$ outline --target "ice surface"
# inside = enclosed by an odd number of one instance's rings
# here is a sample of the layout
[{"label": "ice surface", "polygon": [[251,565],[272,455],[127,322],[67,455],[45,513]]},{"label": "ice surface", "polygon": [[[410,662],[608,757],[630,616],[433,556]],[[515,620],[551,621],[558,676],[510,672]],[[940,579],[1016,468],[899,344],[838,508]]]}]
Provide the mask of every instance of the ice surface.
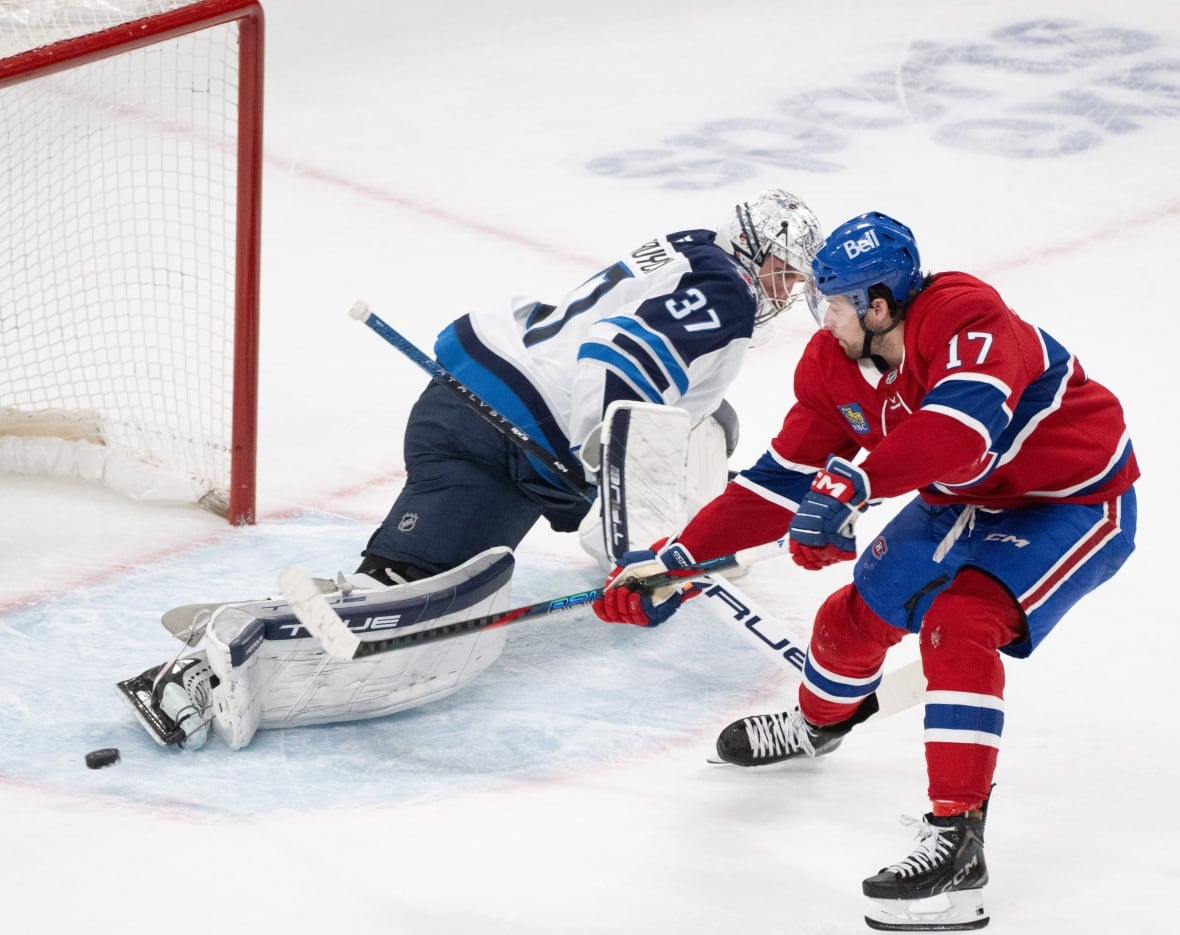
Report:
[{"label": "ice surface", "polygon": [[[1139,549],[1121,575],[1077,608],[1030,661],[1009,664],[1006,728],[988,834],[992,930],[1020,935],[1172,932],[1169,897],[1180,883],[1174,791],[1180,783],[1172,694],[1180,618],[1168,587],[1177,514],[1165,380],[1171,380],[1175,251],[1180,239],[1180,16],[1174,4],[991,0],[800,3],[463,2],[441,5],[271,0],[268,15],[259,526],[235,530],[194,509],[143,506],[72,482],[6,477],[0,485],[0,919],[8,933],[114,932],[149,926],[171,932],[392,933],[784,933],[818,935],[865,931],[859,880],[908,852],[912,841],[893,818],[926,809],[920,710],[864,725],[832,758],[756,775],[704,763],[717,731],[736,716],[791,704],[792,680],[691,606],[657,631],[605,626],[581,611],[513,625],[505,656],[468,689],[441,703],[371,723],[267,732],[237,754],[214,742],[196,754],[157,748],[123,708],[112,685],[179,650],[157,621],[170,605],[272,594],[281,568],[294,563],[321,575],[349,569],[402,482],[401,430],[425,375],[346,315],[359,297],[423,348],[452,316],[524,294],[554,298],[653,233],[714,224],[735,201],[773,185],[799,192],[829,228],[862,210],[887,210],[915,228],[928,269],[965,269],[990,279],[1019,313],[1060,337],[1124,401],[1141,465]],[[811,321],[801,311],[756,352],[730,396],[743,420],[738,465],[758,457],[790,401],[790,373]],[[600,580],[571,537],[536,529],[519,552],[514,604],[574,592]],[[847,569],[809,575],[782,561],[761,564],[740,584],[772,612],[806,620]],[[119,746],[120,765],[87,771],[86,751]],[[887,504],[861,522],[863,538],[891,514]]]}]

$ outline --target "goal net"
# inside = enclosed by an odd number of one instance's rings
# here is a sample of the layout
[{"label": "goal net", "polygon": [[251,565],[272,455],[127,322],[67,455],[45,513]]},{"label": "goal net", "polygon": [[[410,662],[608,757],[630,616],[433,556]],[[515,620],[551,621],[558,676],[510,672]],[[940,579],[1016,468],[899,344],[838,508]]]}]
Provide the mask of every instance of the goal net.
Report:
[{"label": "goal net", "polygon": [[254,522],[263,19],[260,5],[236,0],[4,0],[0,5],[0,159],[5,176],[0,214],[0,470],[84,477],[141,499],[197,502],[239,524]]}]

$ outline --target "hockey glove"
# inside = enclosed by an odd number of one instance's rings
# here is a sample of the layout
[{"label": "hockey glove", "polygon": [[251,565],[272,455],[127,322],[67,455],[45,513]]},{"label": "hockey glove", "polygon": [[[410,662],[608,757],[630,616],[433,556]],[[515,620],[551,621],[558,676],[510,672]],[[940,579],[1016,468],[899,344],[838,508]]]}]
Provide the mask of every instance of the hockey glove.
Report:
[{"label": "hockey glove", "polygon": [[654,627],[670,618],[684,600],[699,593],[690,582],[675,583],[651,587],[638,584],[639,580],[660,574],[669,573],[692,577],[696,570],[686,570],[697,564],[684,545],[677,544],[665,546],[667,538],[657,541],[650,549],[631,551],[623,554],[619,563],[607,577],[603,597],[593,603],[592,607],[597,616],[606,622],[623,623],[646,627]]},{"label": "hockey glove", "polygon": [[856,556],[854,525],[857,518],[869,505],[869,481],[864,472],[850,462],[832,455],[828,460],[825,469],[818,472],[791,523],[789,531],[791,556],[797,564],[811,571],[842,561],[853,560]]}]

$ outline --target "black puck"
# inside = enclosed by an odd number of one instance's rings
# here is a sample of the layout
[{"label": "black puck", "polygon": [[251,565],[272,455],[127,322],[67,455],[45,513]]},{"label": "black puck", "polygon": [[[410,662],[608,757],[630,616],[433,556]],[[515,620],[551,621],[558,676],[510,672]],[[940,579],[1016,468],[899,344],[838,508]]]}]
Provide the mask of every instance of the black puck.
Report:
[{"label": "black puck", "polygon": [[86,754],[85,761],[88,768],[93,769],[97,769],[113,765],[120,761],[120,754],[118,748],[105,748],[92,751]]}]

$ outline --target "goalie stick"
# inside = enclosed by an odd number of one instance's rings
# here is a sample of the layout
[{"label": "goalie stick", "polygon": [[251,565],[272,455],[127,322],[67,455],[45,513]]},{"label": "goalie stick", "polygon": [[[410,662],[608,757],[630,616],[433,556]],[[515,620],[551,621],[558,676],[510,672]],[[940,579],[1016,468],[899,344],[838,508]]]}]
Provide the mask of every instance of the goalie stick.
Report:
[{"label": "goalie stick", "polygon": [[478,395],[458,380],[438,362],[426,354],[371,310],[366,302],[359,300],[350,309],[350,316],[363,323],[428,373],[434,380],[459,397],[487,421],[530,455],[546,466],[565,487],[591,503],[594,499],[587,486],[575,479],[581,472],[541,445],[527,433],[506,418]]}]

